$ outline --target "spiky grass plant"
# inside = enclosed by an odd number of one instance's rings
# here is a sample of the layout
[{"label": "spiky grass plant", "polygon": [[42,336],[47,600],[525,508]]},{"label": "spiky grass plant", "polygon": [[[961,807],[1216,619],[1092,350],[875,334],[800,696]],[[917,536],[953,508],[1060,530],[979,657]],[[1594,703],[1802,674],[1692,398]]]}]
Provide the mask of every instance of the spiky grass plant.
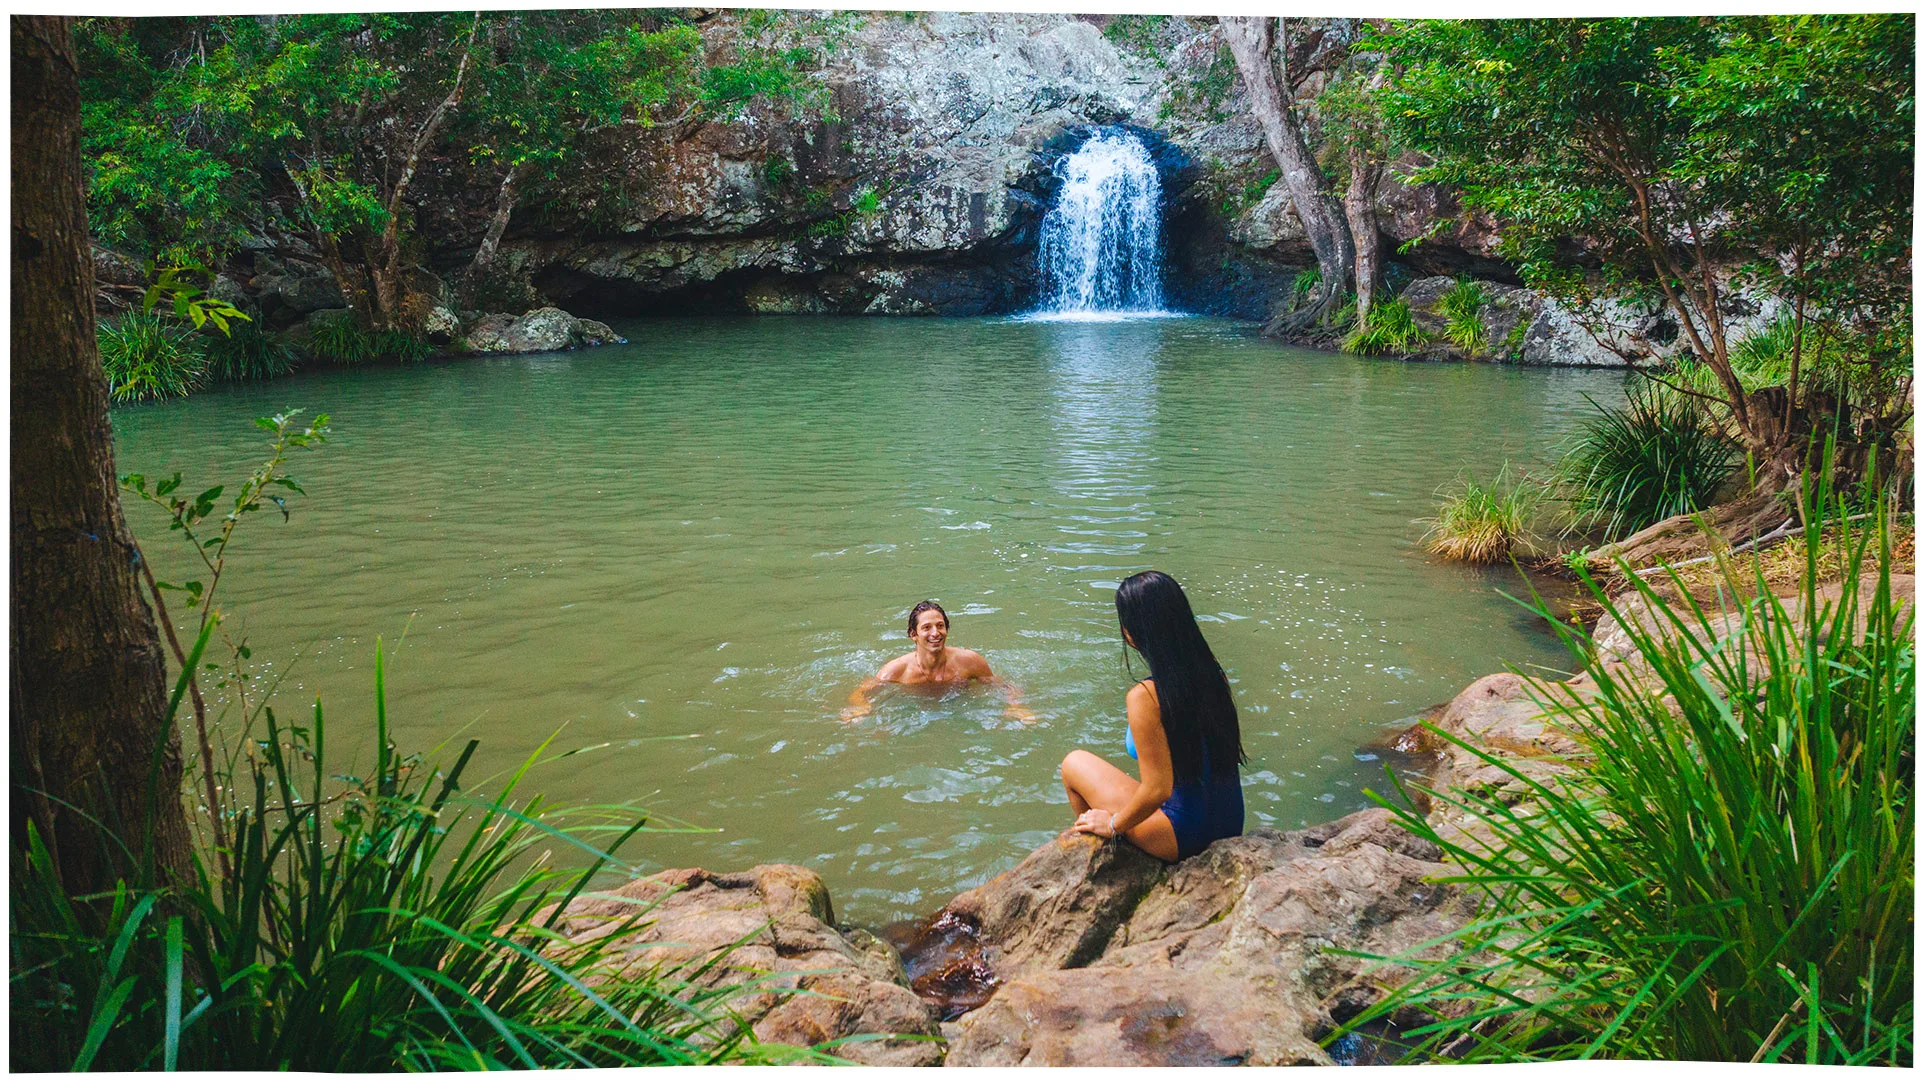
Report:
[{"label": "spiky grass plant", "polygon": [[1732,478],[1741,460],[1739,448],[1721,435],[1712,420],[1687,398],[1648,383],[1630,387],[1625,405],[1613,409],[1588,400],[1596,412],[1568,441],[1556,470],[1574,513],[1574,525],[1599,529],[1609,540],[1630,534],[1665,518],[1705,508],[1721,485]]},{"label": "spiky grass plant", "polygon": [[[1822,520],[1821,500],[1810,499],[1805,566],[1797,595],[1780,595],[1761,582],[1754,600],[1718,622],[1694,600],[1670,601],[1629,570],[1629,600],[1646,615],[1633,619],[1588,578],[1593,598],[1618,620],[1641,659],[1623,666],[1592,665],[1590,696],[1535,683],[1547,719],[1583,740],[1592,759],[1558,780],[1541,780],[1501,758],[1434,731],[1507,775],[1500,792],[1435,791],[1434,806],[1464,814],[1486,841],[1437,829],[1400,794],[1391,804],[1405,828],[1439,846],[1460,872],[1449,880],[1481,896],[1479,916],[1451,938],[1458,949],[1450,959],[1397,958],[1415,977],[1348,1026],[1395,1014],[1429,1018],[1402,1033],[1416,1044],[1413,1057],[1507,1062],[1595,1057],[1912,1066],[1913,1058],[1914,623],[1911,602],[1895,599],[1889,511],[1883,501],[1865,529]],[[1827,536],[1844,555],[1847,572],[1824,589],[1817,584]],[[1577,630],[1555,622],[1570,647],[1591,648]]]},{"label": "spiky grass plant", "polygon": [[305,347],[316,358],[334,363],[351,366],[372,361],[378,354],[374,336],[362,327],[349,312],[328,318],[313,320],[305,334]]},{"label": "spiky grass plant", "polygon": [[424,338],[403,330],[369,331],[348,313],[315,322],[307,329],[305,343],[307,350],[317,358],[348,366],[354,366],[382,359],[409,362],[424,358],[432,349]]},{"label": "spiky grass plant", "polygon": [[[569,824],[538,799],[516,798],[528,761],[491,800],[462,788],[474,743],[443,773],[398,756],[388,746],[383,659],[375,652],[376,762],[366,779],[334,776],[344,763],[328,757],[327,722],[317,702],[309,728],[281,726],[270,709],[242,785],[247,798],[234,812],[229,870],[214,872],[203,852],[191,881],[164,883],[142,862],[107,896],[69,897],[37,832],[13,850],[10,931],[13,960],[10,1006],[15,1033],[10,1065],[24,1071],[221,1069],[365,1072],[826,1060],[820,1053],[758,1044],[728,1002],[768,988],[750,983],[714,986],[711,962],[637,970],[613,951],[619,932],[582,945],[553,932],[557,911],[592,888],[604,866],[631,870],[614,853],[645,821],[620,809]],[[591,864],[569,871],[546,863],[547,848],[587,853]],[[626,925],[643,925],[649,910],[636,904]],[[209,625],[192,654],[196,665],[213,630]],[[179,709],[185,677],[173,690],[169,714]],[[134,833],[100,830],[104,845]]]},{"label": "spiky grass plant", "polygon": [[1513,474],[1505,464],[1490,484],[1481,484],[1469,473],[1462,473],[1454,484],[1436,493],[1441,499],[1437,514],[1422,539],[1423,548],[1444,559],[1480,564],[1504,561],[1529,532],[1532,515],[1542,495],[1541,486]]},{"label": "spiky grass plant", "polygon": [[1369,312],[1364,326],[1357,327],[1343,340],[1341,348],[1345,351],[1368,356],[1410,352],[1426,340],[1426,335],[1415,323],[1409,306],[1402,298],[1373,305]]},{"label": "spiky grass plant", "polygon": [[250,322],[233,325],[229,334],[204,335],[208,375],[220,381],[263,381],[291,374],[295,366],[294,352],[282,336]]},{"label": "spiky grass plant", "polygon": [[185,323],[157,313],[130,311],[98,325],[97,336],[100,357],[111,400],[117,403],[185,396],[205,382],[208,362],[203,338]]},{"label": "spiky grass plant", "polygon": [[1479,356],[1487,350],[1488,334],[1484,319],[1484,309],[1489,296],[1484,286],[1470,278],[1462,278],[1440,296],[1436,304],[1436,311],[1445,318],[1444,337],[1470,356]]}]

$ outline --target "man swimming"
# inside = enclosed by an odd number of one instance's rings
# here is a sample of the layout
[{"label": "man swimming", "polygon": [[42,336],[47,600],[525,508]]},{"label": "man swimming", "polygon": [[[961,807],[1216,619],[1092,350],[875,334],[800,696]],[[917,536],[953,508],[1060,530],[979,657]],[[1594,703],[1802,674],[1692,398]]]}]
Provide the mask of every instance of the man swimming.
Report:
[{"label": "man swimming", "polygon": [[950,623],[942,606],[931,599],[915,604],[908,617],[908,636],[915,646],[914,651],[889,661],[875,676],[864,681],[850,696],[850,704],[841,714],[842,722],[854,722],[873,711],[869,694],[883,684],[920,685],[962,685],[977,679],[1002,686],[1008,695],[1007,714],[1026,723],[1035,719],[1021,702],[1016,688],[995,676],[985,658],[979,652],[946,644]]}]

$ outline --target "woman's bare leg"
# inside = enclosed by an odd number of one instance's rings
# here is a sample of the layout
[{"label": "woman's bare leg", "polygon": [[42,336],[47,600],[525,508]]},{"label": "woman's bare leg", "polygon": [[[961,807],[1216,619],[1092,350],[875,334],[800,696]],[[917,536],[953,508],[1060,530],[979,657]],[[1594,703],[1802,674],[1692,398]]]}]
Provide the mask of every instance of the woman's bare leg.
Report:
[{"label": "woman's bare leg", "polygon": [[[1074,750],[1061,763],[1061,776],[1076,817],[1094,807],[1116,814],[1131,802],[1139,786],[1138,780],[1094,754],[1083,750]],[[1171,823],[1163,811],[1157,809],[1124,835],[1130,842],[1155,857],[1171,862],[1177,858],[1177,841]]]}]

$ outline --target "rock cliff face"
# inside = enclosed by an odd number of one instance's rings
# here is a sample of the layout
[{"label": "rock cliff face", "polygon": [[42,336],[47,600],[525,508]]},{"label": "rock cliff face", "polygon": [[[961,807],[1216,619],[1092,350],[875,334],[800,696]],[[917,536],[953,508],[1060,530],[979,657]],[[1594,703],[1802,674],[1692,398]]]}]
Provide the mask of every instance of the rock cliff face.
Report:
[{"label": "rock cliff face", "polygon": [[[1004,314],[1030,309],[1041,299],[1036,260],[1040,222],[1059,184],[1058,165],[1099,127],[1123,124],[1146,140],[1163,175],[1166,302],[1179,310],[1265,321],[1291,296],[1294,277],[1315,259],[1260,133],[1241,102],[1236,72],[1211,21],[1158,19],[1147,36],[1104,33],[1108,17],[982,13],[846,13],[837,32],[819,39],[821,101],[809,107],[755,105],[739,117],[607,128],[556,182],[525,192],[477,294],[486,310],[521,314],[551,307],[594,319],[662,313]],[[415,186],[423,200],[415,215],[433,344],[452,351],[495,351],[537,336],[472,325],[485,313],[456,311],[447,282],[459,281],[488,227],[500,177],[453,158],[428,157]],[[1379,209],[1390,284],[1446,274],[1517,286],[1514,270],[1496,257],[1496,225],[1459,207],[1446,190],[1409,185],[1404,161],[1382,182]],[[260,249],[242,251],[219,284],[270,329],[296,329],[346,302],[317,262]],[[1530,293],[1508,288],[1502,302],[1526,326],[1524,343],[1497,339],[1492,359],[1533,363],[1620,364],[1622,358],[1600,347],[1565,313]],[[727,59],[745,30],[740,14],[710,11],[700,23],[711,58]],[[1303,20],[1332,43],[1343,20]],[[1311,97],[1325,77],[1315,74],[1302,91]]]},{"label": "rock cliff face", "polygon": [[[1038,224],[1058,180],[1053,168],[1097,126],[1127,124],[1153,146],[1167,192],[1168,302],[1185,309],[1261,320],[1312,255],[1280,184],[1250,202],[1229,200],[1273,168],[1258,130],[1239,107],[1231,69],[1211,24],[1175,18],[1160,25],[1153,49],[1122,47],[1102,33],[1102,19],[1053,14],[865,14],[826,54],[820,74],[831,104],[824,112],[757,107],[737,121],[616,129],[603,137],[554,193],[549,213],[517,213],[494,265],[497,306],[520,310],[547,304],[598,317],[664,312],[860,313],[965,315],[1019,311],[1035,304]],[[421,222],[437,272],[456,274],[480,239],[490,181],[441,162],[433,179],[445,192]],[[1491,232],[1469,221],[1423,244],[1412,264],[1423,272],[1507,273],[1490,255]],[[1436,218],[1458,216],[1442,195],[1388,184],[1382,201],[1390,248],[1429,231]],[[721,56],[740,27],[730,14],[703,23],[710,50]],[[1211,102],[1191,101],[1196,80],[1214,83]]]}]

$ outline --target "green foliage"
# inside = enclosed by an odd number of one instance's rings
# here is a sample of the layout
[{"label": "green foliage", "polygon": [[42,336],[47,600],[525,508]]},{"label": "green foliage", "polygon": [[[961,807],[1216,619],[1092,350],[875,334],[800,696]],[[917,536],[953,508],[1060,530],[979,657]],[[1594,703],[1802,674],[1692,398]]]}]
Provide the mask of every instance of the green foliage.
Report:
[{"label": "green foliage", "polygon": [[[1223,197],[1220,205],[1222,216],[1233,218],[1260,203],[1274,184],[1280,180],[1281,174],[1278,169],[1272,169],[1227,192]],[[1297,275],[1295,288],[1299,289]],[[1317,266],[1314,270],[1317,275]]]},{"label": "green foliage", "polygon": [[[16,1029],[35,1032],[13,1046],[14,1067],[38,1071],[165,1068],[377,1072],[428,1069],[592,1067],[820,1059],[822,1055],[756,1043],[747,1024],[733,1022],[728,1003],[763,986],[707,986],[711,962],[623,970],[630,959],[609,949],[620,928],[644,924],[649,906],[635,900],[606,938],[575,945],[553,931],[559,907],[592,888],[603,866],[633,872],[615,854],[646,820],[622,807],[561,816],[538,798],[517,800],[516,786],[538,757],[517,769],[496,799],[468,794],[462,785],[476,742],[444,773],[392,751],[388,739],[383,656],[376,642],[374,673],[377,760],[366,777],[335,775],[349,763],[330,758],[325,715],[317,702],[308,727],[281,725],[270,707],[240,788],[250,800],[232,810],[235,841],[229,870],[165,886],[145,872],[101,898],[67,898],[38,832],[14,849],[10,938],[15,952],[10,1006]],[[549,848],[590,851],[591,866],[562,871],[540,857]],[[209,624],[193,650],[196,662],[212,633]],[[177,710],[185,679],[171,696]]]},{"label": "green foliage", "polygon": [[1629,387],[1627,403],[1616,410],[1590,401],[1596,412],[1569,441],[1557,469],[1578,523],[1600,528],[1609,540],[1627,535],[1668,517],[1705,509],[1720,486],[1733,477],[1742,459],[1737,448],[1723,437],[1703,411],[1682,395],[1645,384]]},{"label": "green foliage", "polygon": [[368,331],[347,312],[313,321],[306,332],[304,347],[316,358],[347,366],[353,366],[384,359],[406,362],[421,360],[431,352],[431,346],[423,337],[403,330]]},{"label": "green foliage", "polygon": [[185,324],[162,315],[131,311],[99,324],[97,334],[100,357],[111,400],[117,403],[185,396],[205,383],[208,361],[204,339]]},{"label": "green foliage", "polygon": [[[211,278],[211,272],[201,263],[157,267],[157,277],[142,296],[142,314],[151,314],[161,300],[166,298],[175,316],[191,323],[195,329],[203,329],[210,322],[224,334],[231,334],[230,321],[251,322],[250,318],[226,301],[217,298],[184,280],[187,273],[196,272]],[[149,266],[149,272],[156,272],[156,267]]]},{"label": "green foliage", "polygon": [[373,335],[361,327],[356,320],[344,315],[325,319],[314,319],[306,331],[304,346],[315,358],[349,366],[369,362],[377,356]]},{"label": "green foliage", "polygon": [[1510,466],[1505,464],[1491,483],[1481,484],[1469,473],[1463,472],[1453,485],[1436,493],[1441,500],[1437,514],[1422,539],[1423,548],[1444,559],[1480,564],[1503,561],[1529,533],[1533,513],[1544,493],[1541,485],[1511,474]]},{"label": "green foliage", "polygon": [[1486,351],[1488,336],[1482,312],[1489,297],[1484,287],[1472,279],[1463,278],[1457,280],[1453,286],[1439,297],[1435,308],[1445,319],[1444,337],[1470,355],[1480,355]]},{"label": "green foliage", "polygon": [[1181,117],[1197,117],[1212,123],[1222,122],[1230,118],[1225,105],[1237,85],[1238,72],[1230,51],[1222,38],[1210,54],[1204,57],[1196,73],[1190,77],[1171,80],[1168,92],[1160,106],[1158,115],[1161,122],[1166,123]]},{"label": "green foliage", "polygon": [[249,323],[236,328],[228,335],[200,335],[207,358],[207,372],[212,378],[222,381],[257,381],[277,378],[291,373],[295,367],[295,352],[281,335]]},{"label": "green foliage", "polygon": [[[1503,249],[1533,285],[1607,326],[1605,300],[1635,301],[1671,290],[1688,301],[1678,316],[1714,351],[1724,345],[1725,293],[1712,279],[1723,271],[1865,331],[1892,391],[1875,408],[1900,411],[1911,371],[1909,274],[1913,167],[1914,16],[1893,15],[1424,21],[1400,22],[1371,46],[1387,50],[1402,72],[1383,94],[1397,136],[1431,159],[1415,179],[1458,186],[1464,205],[1501,221]],[[1594,274],[1567,260],[1558,245],[1568,236],[1582,237],[1602,268]]]},{"label": "green foliage", "polygon": [[785,190],[793,184],[797,177],[797,171],[791,161],[781,155],[775,155],[768,158],[763,168],[763,178],[768,188],[777,191]]},{"label": "green foliage", "polygon": [[851,210],[857,216],[870,216],[878,212],[881,198],[881,192],[877,187],[867,186],[860,189],[851,203]]},{"label": "green foliage", "polygon": [[1502,343],[1503,350],[1509,359],[1517,360],[1521,357],[1529,324],[1523,319],[1516,321],[1515,325],[1510,329]]},{"label": "green foliage", "polygon": [[1169,42],[1165,39],[1173,17],[1166,15],[1144,15],[1123,14],[1110,16],[1102,31],[1103,37],[1116,46],[1144,57],[1163,69],[1167,66]]},{"label": "green foliage", "polygon": [[[1461,959],[1397,958],[1415,971],[1410,984],[1352,1020],[1351,1027],[1407,1008],[1436,1019],[1408,1030],[1420,1056],[1508,1062],[1584,1058],[1912,1065],[1913,1056],[1913,826],[1914,658],[1912,605],[1894,599],[1888,510],[1883,502],[1859,531],[1822,516],[1817,495],[1802,508],[1809,541],[1799,595],[1778,596],[1757,573],[1756,596],[1725,624],[1691,600],[1677,601],[1629,570],[1631,616],[1588,578],[1592,598],[1612,614],[1643,664],[1590,666],[1594,696],[1534,684],[1550,723],[1581,736],[1593,756],[1583,769],[1550,780],[1441,734],[1504,775],[1498,790],[1434,792],[1435,805],[1482,823],[1486,844],[1435,829],[1417,810],[1394,807],[1404,827],[1440,847],[1461,872],[1454,880],[1484,898],[1476,921],[1454,936]],[[1822,533],[1834,533],[1844,568],[1837,595],[1821,596],[1817,585]],[[1592,642],[1556,621],[1568,645],[1585,651]]]},{"label": "green foliage", "polygon": [[215,264],[249,235],[291,238],[339,252],[338,284],[377,330],[407,325],[404,294],[386,311],[423,192],[405,163],[416,141],[426,161],[448,156],[499,169],[503,204],[510,213],[515,191],[551,201],[555,179],[596,133],[617,126],[735,117],[753,100],[784,101],[797,110],[825,102],[809,32],[832,43],[852,25],[846,16],[747,12],[725,58],[708,65],[706,43],[684,13],[668,11],[503,11],[292,15],[82,20],[79,32],[86,153],[90,162],[89,212],[96,236],[119,246]]},{"label": "green foliage", "polygon": [[1404,354],[1413,350],[1426,341],[1426,335],[1414,321],[1410,307],[1403,298],[1374,304],[1371,308],[1365,325],[1357,327],[1342,341],[1342,350],[1362,355]]},{"label": "green foliage", "polygon": [[1316,265],[1302,270],[1294,275],[1291,282],[1291,293],[1293,305],[1297,307],[1305,302],[1321,279],[1321,269]]}]

